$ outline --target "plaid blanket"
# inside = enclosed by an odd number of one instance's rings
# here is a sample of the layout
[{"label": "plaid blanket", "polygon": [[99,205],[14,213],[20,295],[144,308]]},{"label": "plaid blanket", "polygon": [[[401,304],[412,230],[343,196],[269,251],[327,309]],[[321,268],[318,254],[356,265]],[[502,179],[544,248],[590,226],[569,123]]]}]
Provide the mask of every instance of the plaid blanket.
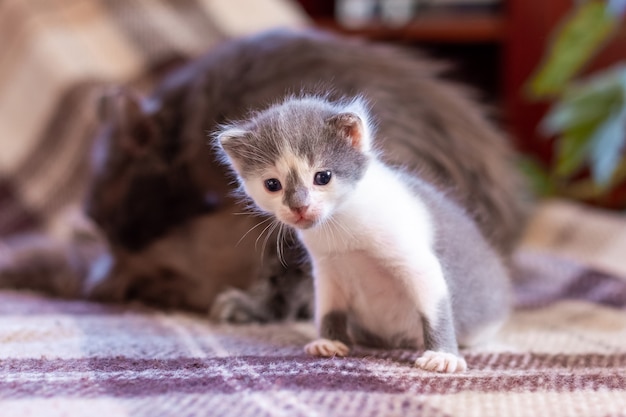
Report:
[{"label": "plaid blanket", "polygon": [[[535,235],[536,223],[515,259],[517,310],[494,340],[463,351],[470,370],[453,376],[428,373],[412,366],[419,352],[404,350],[387,351],[358,348],[347,358],[322,359],[305,356],[303,346],[315,336],[312,323],[298,322],[267,325],[213,325],[201,316],[152,310],[139,305],[110,306],[86,302],[51,300],[34,294],[0,291],[0,414],[4,416],[218,416],[502,416],[626,416],[626,279],[587,267],[563,254],[557,256],[531,243],[558,230],[552,228]],[[612,216],[576,207],[578,224],[615,220]],[[550,204],[535,219],[542,224],[549,217],[559,217],[561,210]],[[626,221],[619,219],[622,229]]]},{"label": "plaid blanket", "polygon": [[[530,226],[526,242],[515,258],[517,310],[495,340],[465,351],[470,371],[457,375],[435,375],[415,369],[412,364],[419,352],[358,349],[347,359],[318,359],[305,356],[301,347],[315,335],[311,322],[239,326],[213,325],[203,316],[153,310],[141,305],[112,306],[82,301],[62,301],[24,292],[0,291],[0,416],[265,416],[499,416],[503,415],[626,416],[626,267],[622,255],[626,248],[626,223],[622,216],[598,212],[557,201],[543,206]],[[166,69],[224,39],[278,25],[297,26],[308,24],[296,7],[284,0],[53,0],[43,1],[1,0],[0,9],[0,235],[50,225],[65,208],[80,198],[94,126],[91,101],[94,91],[107,82],[125,82],[146,89]]]}]

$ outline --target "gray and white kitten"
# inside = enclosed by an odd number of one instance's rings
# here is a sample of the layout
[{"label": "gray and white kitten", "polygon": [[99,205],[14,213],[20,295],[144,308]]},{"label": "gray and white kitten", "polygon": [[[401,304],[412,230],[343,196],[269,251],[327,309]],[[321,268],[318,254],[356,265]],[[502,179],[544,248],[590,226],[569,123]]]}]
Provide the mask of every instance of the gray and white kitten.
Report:
[{"label": "gray and white kitten", "polygon": [[309,96],[289,99],[253,115],[250,119],[225,127],[217,136],[226,158],[237,174],[243,190],[261,210],[274,216],[279,222],[294,229],[311,257],[315,288],[315,315],[320,338],[305,346],[306,353],[319,356],[346,356],[351,342],[389,347],[422,348],[426,351],[416,361],[417,367],[438,372],[457,372],[466,370],[466,361],[459,355],[458,346],[472,344],[495,330],[506,318],[511,305],[509,276],[501,258],[484,237],[474,220],[446,193],[420,178],[419,172],[405,170],[385,163],[377,149],[374,124],[362,100],[330,101],[326,98]]}]

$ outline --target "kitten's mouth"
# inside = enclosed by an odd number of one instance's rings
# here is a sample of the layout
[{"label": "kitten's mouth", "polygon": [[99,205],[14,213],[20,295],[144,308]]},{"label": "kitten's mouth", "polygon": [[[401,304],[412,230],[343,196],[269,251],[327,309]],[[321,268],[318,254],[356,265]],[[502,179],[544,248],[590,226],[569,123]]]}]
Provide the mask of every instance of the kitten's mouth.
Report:
[{"label": "kitten's mouth", "polygon": [[307,229],[311,227],[315,224],[315,221],[302,218],[295,222],[296,227],[300,228],[301,229]]},{"label": "kitten's mouth", "polygon": [[301,229],[308,229],[310,228],[317,223],[316,219],[314,218],[305,217],[300,215],[292,220],[291,222],[294,227]]}]

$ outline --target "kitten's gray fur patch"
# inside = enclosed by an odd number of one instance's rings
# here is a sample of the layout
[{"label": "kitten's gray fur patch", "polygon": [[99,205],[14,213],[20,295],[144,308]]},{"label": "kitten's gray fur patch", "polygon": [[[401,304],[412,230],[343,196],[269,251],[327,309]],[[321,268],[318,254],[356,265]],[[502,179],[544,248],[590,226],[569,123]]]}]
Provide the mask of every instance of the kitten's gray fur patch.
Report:
[{"label": "kitten's gray fur patch", "polygon": [[348,322],[346,313],[341,311],[333,311],[328,313],[322,318],[320,326],[320,337],[332,340],[337,340],[342,342],[347,345],[351,344],[351,340],[347,332],[347,328]]},{"label": "kitten's gray fur patch", "polygon": [[288,174],[285,185],[284,202],[289,208],[294,209],[308,205],[308,201],[309,197],[307,189],[304,185],[301,184],[297,174],[293,168]]},{"label": "kitten's gray fur patch", "polygon": [[[354,323],[350,323],[350,334],[353,340],[357,343],[361,345],[370,347],[375,348],[384,348],[395,347],[395,344],[391,341],[387,341],[375,334],[369,331],[364,327]],[[415,347],[414,345],[409,347]]]},{"label": "kitten's gray fur patch", "polygon": [[440,301],[439,308],[438,321],[432,324],[426,316],[421,317],[423,329],[424,341],[424,350],[443,351],[458,354],[458,346],[455,333],[452,309],[450,305],[450,300],[446,298]]}]

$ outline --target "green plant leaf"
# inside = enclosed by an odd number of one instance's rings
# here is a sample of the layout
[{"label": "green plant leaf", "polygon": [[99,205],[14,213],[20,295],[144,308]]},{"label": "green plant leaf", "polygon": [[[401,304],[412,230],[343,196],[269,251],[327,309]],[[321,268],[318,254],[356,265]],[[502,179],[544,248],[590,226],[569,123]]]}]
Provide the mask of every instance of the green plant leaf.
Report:
[{"label": "green plant leaf", "polygon": [[[570,176],[579,170],[589,158],[594,148],[593,142],[598,132],[616,113],[620,113],[626,102],[626,66],[620,65],[604,71],[584,81],[573,85],[567,88],[561,98],[551,109],[540,125],[541,130],[548,135],[559,134],[556,144],[556,163],[553,174],[557,177],[562,178]],[[606,156],[599,157],[604,152],[601,148],[607,146],[605,139],[596,144],[596,161],[606,167],[610,167],[614,163]],[[600,168],[597,173],[604,172]]]},{"label": "green plant leaf", "polygon": [[621,107],[624,102],[624,78],[626,78],[626,68],[620,64],[619,66],[601,72],[586,80],[567,87],[559,101],[552,107],[542,122],[540,128],[544,134],[550,135],[579,127],[599,124],[611,114],[616,107]]},{"label": "green plant leaf", "polygon": [[589,1],[579,5],[573,12],[568,15],[557,30],[541,65],[528,84],[528,91],[533,97],[538,98],[559,94],[571,78],[578,73],[581,69],[609,38],[618,26],[619,16],[609,11],[607,4],[603,1]]},{"label": "green plant leaf", "polygon": [[594,125],[579,126],[574,129],[570,129],[563,134],[557,141],[556,146],[556,164],[554,170],[554,175],[560,178],[568,177],[572,175],[582,168],[586,162],[589,154],[590,146],[589,139],[596,126]]},{"label": "green plant leaf", "polygon": [[592,176],[594,180],[600,187],[605,188],[609,185],[615,171],[622,157],[622,150],[626,141],[626,108],[624,108],[610,115],[605,122],[600,125],[592,135],[591,140],[590,160]]}]

